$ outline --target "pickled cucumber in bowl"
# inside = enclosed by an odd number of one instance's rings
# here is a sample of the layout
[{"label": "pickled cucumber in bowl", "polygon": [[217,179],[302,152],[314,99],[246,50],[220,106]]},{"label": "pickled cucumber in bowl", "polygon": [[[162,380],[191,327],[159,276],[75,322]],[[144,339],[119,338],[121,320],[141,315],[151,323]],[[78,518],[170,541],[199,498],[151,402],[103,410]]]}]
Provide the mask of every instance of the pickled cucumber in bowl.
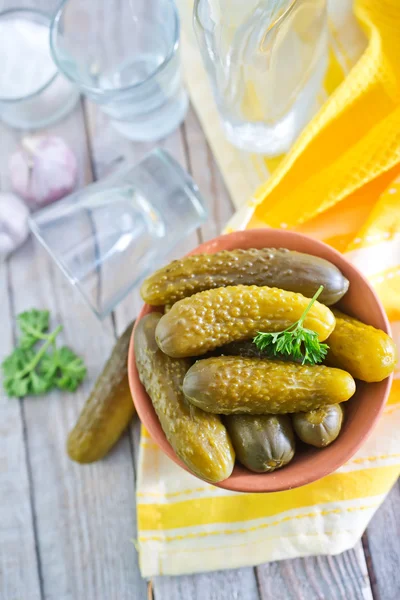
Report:
[{"label": "pickled cucumber in bowl", "polygon": [[288,291],[297,292],[307,297],[312,297],[321,284],[325,288],[320,301],[327,305],[332,305],[339,301],[347,291],[349,282],[335,265],[322,258],[286,249],[265,248],[257,249],[223,251],[212,254],[191,255],[175,261],[157,271],[145,280],[141,288],[142,299],[149,304],[158,306],[172,303],[201,291],[216,288],[239,285],[250,285],[275,287]]},{"label": "pickled cucumber in bowl", "polygon": [[141,291],[144,301],[158,307],[161,313],[145,317],[152,334],[143,335],[143,325],[136,335],[135,348],[138,369],[168,439],[177,454],[195,474],[208,481],[216,482],[230,476],[235,458],[251,472],[268,474],[289,464],[303,448],[296,449],[295,435],[318,452],[339,438],[343,422],[343,403],[352,402],[359,379],[368,382],[383,380],[394,370],[397,358],[395,344],[386,333],[330,307],[342,299],[349,287],[349,282],[335,265],[321,258],[285,249],[265,248],[227,251],[186,257],[158,270],[144,282]]}]

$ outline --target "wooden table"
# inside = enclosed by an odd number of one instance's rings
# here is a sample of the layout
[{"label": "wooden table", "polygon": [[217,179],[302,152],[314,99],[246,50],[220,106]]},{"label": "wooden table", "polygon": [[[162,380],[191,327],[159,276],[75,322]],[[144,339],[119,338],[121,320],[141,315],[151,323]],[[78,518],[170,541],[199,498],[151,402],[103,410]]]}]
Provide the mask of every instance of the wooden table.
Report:
[{"label": "wooden table", "polygon": [[[63,340],[86,358],[89,377],[76,394],[56,393],[20,401],[0,396],[0,600],[143,600],[147,598],[158,600],[340,600],[398,600],[400,596],[400,524],[396,517],[400,508],[400,487],[396,485],[361,540],[354,549],[336,557],[319,557],[270,563],[253,568],[178,577],[159,577],[148,583],[140,577],[135,547],[131,540],[136,536],[135,475],[138,423],[134,424],[106,460],[84,467],[72,463],[66,455],[65,440],[118,334],[138,311],[140,304],[137,291],[131,294],[103,324],[97,321],[54,264],[30,238],[27,243],[0,266],[1,359],[11,350],[15,341],[15,314],[32,307],[48,308],[56,320],[64,325]],[[47,131],[64,137],[75,151],[79,161],[79,185],[83,186],[103,176],[122,162],[134,164],[154,145],[131,143],[118,136],[98,109],[83,99],[71,115]],[[176,249],[173,255],[178,256],[202,241],[217,235],[234,210],[195,114],[190,109],[185,124],[158,144],[169,151],[192,174],[207,202],[210,218],[204,226]],[[10,189],[6,162],[23,134],[0,124],[0,185],[2,190]],[[52,8],[58,3],[54,0],[26,1],[22,4]],[[0,8],[14,7],[16,2],[0,2]],[[97,0],[97,6],[105,7],[108,0]]]}]

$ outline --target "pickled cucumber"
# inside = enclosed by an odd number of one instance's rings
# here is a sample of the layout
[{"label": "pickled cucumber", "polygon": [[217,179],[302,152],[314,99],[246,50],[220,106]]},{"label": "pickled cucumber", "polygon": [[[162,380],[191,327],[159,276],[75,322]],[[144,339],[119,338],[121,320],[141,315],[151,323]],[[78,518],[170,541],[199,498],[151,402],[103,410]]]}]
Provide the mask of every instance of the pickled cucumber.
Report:
[{"label": "pickled cucumber", "polygon": [[338,436],[342,427],[343,417],[343,410],[340,404],[335,404],[326,406],[303,413],[298,413],[293,415],[293,426],[298,437],[307,444],[320,448],[326,447],[334,441]]},{"label": "pickled cucumber", "polygon": [[179,359],[172,359],[161,352],[155,341],[155,330],[161,316],[157,313],[151,313],[140,320],[135,331],[134,343],[136,362],[140,379],[149,394],[165,435],[177,455],[194,474],[207,481],[216,483],[229,477],[233,469],[235,456],[227,431],[217,416],[206,413],[188,403],[182,394],[182,383],[186,372],[190,365],[190,361]]},{"label": "pickled cucumber", "polygon": [[394,371],[397,360],[397,354],[394,342],[385,332],[363,323],[356,319],[342,313],[335,309],[336,325],[334,330],[327,341],[330,349],[327,356],[326,364],[346,370],[355,378],[368,382],[378,382],[386,378]]},{"label": "pickled cucumber", "polygon": [[232,415],[225,418],[225,423],[238,459],[241,463],[251,471],[260,473],[271,472],[282,467],[291,461],[295,452],[295,440],[290,419],[287,415]]},{"label": "pickled cucumber", "polygon": [[[271,332],[283,330],[298,320],[309,303],[309,299],[299,294],[275,288],[251,286],[233,286],[204,291],[179,301],[172,306],[168,313],[161,318],[156,330],[157,343],[162,351],[172,357],[198,356],[232,341],[239,341],[254,337],[260,331],[267,331]],[[330,309],[316,301],[304,320],[304,327],[316,331],[321,342],[327,338],[334,328],[335,319]]]},{"label": "pickled cucumber", "polygon": [[331,404],[340,403],[349,399],[355,393],[355,383],[352,377],[344,371],[320,365],[310,366],[268,360],[237,357],[218,357],[198,361],[188,370],[183,383],[183,392],[192,404],[208,412],[222,414],[246,413],[253,414],[281,414],[305,411]]},{"label": "pickled cucumber", "polygon": [[321,284],[325,287],[319,300],[326,305],[334,304],[341,299],[348,289],[349,282],[333,264],[319,257],[284,249],[265,248],[258,249],[223,251],[213,254],[192,255],[173,262],[157,271],[144,281],[141,290],[142,300],[153,305],[163,305],[208,289],[236,285],[251,285],[275,287],[299,293],[311,298]]},{"label": "pickled cucumber", "polygon": [[69,435],[67,443],[67,451],[70,458],[78,463],[89,463],[100,459],[105,456],[118,440],[132,419],[135,413],[129,386],[127,371],[127,358],[133,323],[130,323],[117,342],[83,409],[74,428]]}]

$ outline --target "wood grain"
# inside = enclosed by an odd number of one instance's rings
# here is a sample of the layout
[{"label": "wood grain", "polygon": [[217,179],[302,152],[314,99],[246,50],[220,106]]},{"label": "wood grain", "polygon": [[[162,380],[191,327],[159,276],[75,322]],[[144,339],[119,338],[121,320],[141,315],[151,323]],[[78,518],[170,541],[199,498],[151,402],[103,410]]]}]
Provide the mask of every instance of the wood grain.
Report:
[{"label": "wood grain", "polygon": [[397,481],[387,498],[372,520],[363,539],[363,543],[373,592],[375,600],[398,600],[400,596],[400,521],[399,517],[400,499],[400,481]]},{"label": "wood grain", "polygon": [[368,600],[372,599],[372,594],[362,547],[360,542],[354,549],[337,556],[331,557],[323,556],[275,562],[263,565],[256,569],[261,593],[261,600],[268,600],[272,598],[276,600]]},{"label": "wood grain", "polygon": [[[30,476],[25,447],[25,426],[22,403],[15,399],[8,399],[1,389],[0,398],[0,599],[17,600],[24,597],[26,591],[29,590],[32,600],[39,600],[41,596],[38,558],[35,547],[36,541],[35,537],[34,517],[30,500]],[[8,264],[4,262],[0,264],[0,308],[1,320],[0,362],[11,352],[14,345],[14,338],[11,299],[8,285]],[[0,152],[7,149],[2,145]]]},{"label": "wood grain", "polygon": [[242,569],[222,571],[217,572],[200,574],[193,576],[167,577],[158,577],[153,580],[154,593],[154,600],[259,600],[260,597],[252,568],[242,568]]},{"label": "wood grain", "polygon": [[[36,524],[32,501],[31,471],[26,446],[26,437],[27,433],[24,412],[24,403],[14,399],[8,399],[1,389],[0,398],[0,599],[17,600],[25,597],[28,591],[33,600],[42,599],[42,588],[40,559],[37,548]],[[0,361],[13,349],[15,339],[15,331],[13,327],[13,316],[14,310],[10,285],[11,261],[0,262],[0,308],[2,317],[0,343]],[[8,180],[6,168],[10,153],[14,148],[19,135],[0,124],[0,190],[8,190]],[[7,0],[3,0],[0,4],[1,11],[14,7],[14,3]]]},{"label": "wood grain", "polygon": [[201,240],[205,241],[219,235],[234,211],[233,205],[217,165],[206,140],[197,117],[192,107],[190,107],[182,131],[183,141],[185,149],[187,167],[196,182],[203,197],[208,211],[209,217],[207,221],[201,228]]}]

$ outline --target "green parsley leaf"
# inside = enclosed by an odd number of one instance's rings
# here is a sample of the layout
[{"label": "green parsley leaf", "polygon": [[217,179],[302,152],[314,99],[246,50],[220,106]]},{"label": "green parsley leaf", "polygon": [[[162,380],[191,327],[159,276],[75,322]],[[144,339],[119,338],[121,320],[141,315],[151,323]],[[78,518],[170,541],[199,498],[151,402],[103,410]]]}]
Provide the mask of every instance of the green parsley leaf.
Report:
[{"label": "green parsley leaf", "polygon": [[43,335],[49,328],[49,311],[33,309],[32,310],[26,311],[17,315],[17,322],[21,331],[22,335],[19,340],[19,346],[23,349],[31,348],[39,339],[46,339],[47,335]]},{"label": "green parsley leaf", "polygon": [[6,379],[16,377],[26,366],[34,357],[35,353],[32,349],[25,350],[18,347],[14,349],[14,350],[2,363],[3,374]]},{"label": "green parsley leaf", "polygon": [[60,389],[74,392],[86,376],[87,370],[82,359],[75,354],[72,350],[67,347],[62,347],[55,352],[58,370],[55,382]]},{"label": "green parsley leaf", "polygon": [[73,351],[66,347],[57,349],[55,345],[56,338],[63,327],[59,326],[51,333],[47,333],[49,326],[49,311],[41,311],[34,309],[20,314],[17,318],[22,333],[19,346],[2,362],[3,380],[3,386],[7,395],[11,397],[23,397],[29,395],[39,395],[56,388],[75,391],[86,375],[86,368],[81,358],[76,355]]},{"label": "green parsley leaf", "polygon": [[13,397],[23,397],[29,394],[29,381],[27,378],[21,379],[15,378],[17,379],[13,379],[9,378],[11,379],[4,380],[3,384],[6,392],[8,396]]},{"label": "green parsley leaf", "polygon": [[328,345],[320,342],[316,332],[303,327],[303,323],[308,312],[322,291],[324,286],[320,287],[306,308],[299,320],[283,331],[271,333],[269,332],[258,332],[253,342],[259,350],[270,353],[276,357],[286,357],[295,360],[299,360],[304,364],[314,365],[323,361],[327,354],[329,347]]},{"label": "green parsley leaf", "polygon": [[53,387],[53,383],[52,379],[45,376],[42,376],[34,370],[29,374],[30,382],[30,393],[34,395],[40,395],[48,391]]},{"label": "green parsley leaf", "polygon": [[40,376],[52,382],[53,384],[57,372],[58,364],[56,358],[55,359],[56,352],[51,353],[45,353],[42,358],[38,366],[38,369]]}]

